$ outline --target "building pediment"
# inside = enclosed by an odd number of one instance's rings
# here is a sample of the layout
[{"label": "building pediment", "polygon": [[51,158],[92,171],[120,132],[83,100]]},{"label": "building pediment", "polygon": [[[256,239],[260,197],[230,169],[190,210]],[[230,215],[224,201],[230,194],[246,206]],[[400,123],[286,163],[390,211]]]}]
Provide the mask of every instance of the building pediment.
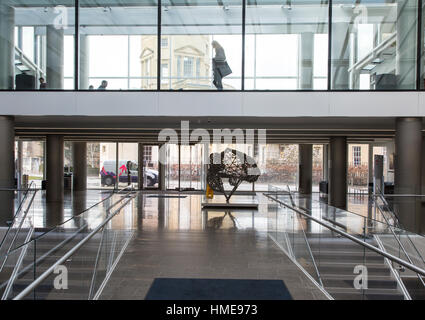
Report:
[{"label": "building pediment", "polygon": [[204,52],[203,52],[199,50],[195,47],[190,45],[186,45],[177,49],[174,51],[176,54],[194,56],[203,56],[205,55]]},{"label": "building pediment", "polygon": [[149,48],[145,48],[142,52],[140,56],[141,61],[142,60],[145,59],[145,58],[150,56],[154,54],[154,51]]}]

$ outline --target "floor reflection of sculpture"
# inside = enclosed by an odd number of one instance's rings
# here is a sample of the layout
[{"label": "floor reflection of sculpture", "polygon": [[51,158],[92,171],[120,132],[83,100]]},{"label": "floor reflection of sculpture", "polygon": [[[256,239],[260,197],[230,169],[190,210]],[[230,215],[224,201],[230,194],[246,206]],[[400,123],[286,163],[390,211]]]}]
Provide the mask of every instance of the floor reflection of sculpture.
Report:
[{"label": "floor reflection of sculpture", "polygon": [[236,220],[234,216],[232,215],[230,211],[226,211],[224,215],[225,216],[210,218],[207,222],[207,228],[212,229],[237,229]]},{"label": "floor reflection of sculpture", "polygon": [[[241,152],[228,148],[220,153],[214,153],[210,154],[210,162],[207,173],[207,183],[214,191],[223,193],[228,204],[231,197],[243,181],[250,183],[256,182],[261,173],[254,159]],[[228,178],[229,184],[234,188],[227,194],[225,191],[223,181],[224,178]]]}]

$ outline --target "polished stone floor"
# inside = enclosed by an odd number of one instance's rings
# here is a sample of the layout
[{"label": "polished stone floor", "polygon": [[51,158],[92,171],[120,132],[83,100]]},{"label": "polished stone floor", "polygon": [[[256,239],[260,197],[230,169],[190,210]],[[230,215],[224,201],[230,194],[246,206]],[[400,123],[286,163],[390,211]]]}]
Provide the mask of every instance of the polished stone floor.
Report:
[{"label": "polished stone floor", "polygon": [[188,195],[184,197],[160,198],[139,194],[137,201],[138,210],[134,225],[137,234],[130,243],[102,293],[100,299],[144,299],[152,283],[155,278],[195,278],[228,279],[274,279],[283,280],[294,299],[327,299],[322,293],[267,236],[267,199],[259,193],[259,211],[201,211],[202,195]]},{"label": "polished stone floor", "polygon": [[[112,191],[110,190],[89,190],[82,192],[65,192],[63,203],[56,203],[46,204],[45,191],[39,189],[34,197],[34,201],[30,208],[29,216],[32,214],[35,227],[40,228],[51,228],[91,208],[92,213],[99,209],[94,207],[95,205],[110,195]],[[19,199],[15,198],[15,208],[18,208],[19,204]],[[26,201],[23,206],[25,207],[30,203]]]},{"label": "polished stone floor", "polygon": [[[130,221],[126,226],[136,231],[134,236],[103,291],[100,299],[144,299],[155,278],[254,279],[283,280],[294,299],[327,299],[323,294],[267,236],[267,225],[268,199],[260,193],[256,193],[259,204],[259,210],[201,210],[203,194],[178,193],[138,192]],[[45,202],[45,194],[42,190],[37,193],[32,207],[36,228],[49,228],[90,208],[90,217],[105,209],[105,205],[98,203],[110,195],[111,190],[89,190],[81,193],[66,193],[63,205],[57,206],[47,206]],[[368,215],[368,196],[348,196],[348,209],[362,215]],[[320,197],[316,192],[312,197],[317,201]]]}]

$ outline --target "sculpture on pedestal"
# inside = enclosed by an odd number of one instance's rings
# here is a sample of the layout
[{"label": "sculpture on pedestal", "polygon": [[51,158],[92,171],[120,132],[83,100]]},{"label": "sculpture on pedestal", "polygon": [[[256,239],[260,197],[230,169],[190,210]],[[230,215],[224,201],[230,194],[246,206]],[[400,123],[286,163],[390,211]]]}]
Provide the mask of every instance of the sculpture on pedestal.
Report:
[{"label": "sculpture on pedestal", "polygon": [[[228,203],[231,197],[243,181],[251,183],[256,182],[261,173],[254,159],[251,157],[243,153],[233,149],[228,148],[220,153],[214,153],[210,154],[207,175],[207,183],[214,191],[223,193]],[[224,189],[223,179],[227,179],[229,183],[234,188],[227,194]]]}]

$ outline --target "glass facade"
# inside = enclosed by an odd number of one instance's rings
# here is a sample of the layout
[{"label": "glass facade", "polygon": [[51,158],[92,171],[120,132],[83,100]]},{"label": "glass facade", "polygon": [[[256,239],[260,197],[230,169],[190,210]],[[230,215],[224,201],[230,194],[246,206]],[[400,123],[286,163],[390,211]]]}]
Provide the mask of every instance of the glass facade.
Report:
[{"label": "glass facade", "polygon": [[32,1],[0,0],[0,89],[32,90],[37,89],[74,89],[75,52],[74,48],[75,38],[75,17],[76,13],[74,1],[64,0],[47,0],[36,4]]},{"label": "glass facade", "polygon": [[351,1],[341,0],[334,0],[332,4],[331,59],[331,90],[349,89],[394,90],[400,89],[411,90],[416,88],[416,79],[417,65],[416,61],[417,49],[416,45],[418,28],[418,5],[416,0],[367,1],[354,5]]},{"label": "glass facade", "polygon": [[296,1],[258,0],[197,1],[135,0],[98,2],[89,0],[46,0],[39,2],[24,0],[0,0],[0,90],[222,90],[424,90],[424,15],[420,0],[304,0]]},{"label": "glass facade", "polygon": [[248,1],[246,9],[245,38],[245,90],[269,90],[326,89],[327,77],[327,58],[328,8],[327,1],[318,1],[320,0],[290,2],[282,7],[282,2],[264,1]]},{"label": "glass facade", "polygon": [[212,60],[218,54],[212,45],[213,40],[218,42],[224,50],[225,57],[232,70],[230,75],[222,79],[223,89],[241,90],[242,44],[242,0],[233,0],[224,2],[203,0],[199,1],[179,1],[163,1],[161,9],[161,64],[165,64],[167,72],[162,68],[161,83],[161,89],[184,90],[210,90],[214,88],[213,81],[214,68]]}]

